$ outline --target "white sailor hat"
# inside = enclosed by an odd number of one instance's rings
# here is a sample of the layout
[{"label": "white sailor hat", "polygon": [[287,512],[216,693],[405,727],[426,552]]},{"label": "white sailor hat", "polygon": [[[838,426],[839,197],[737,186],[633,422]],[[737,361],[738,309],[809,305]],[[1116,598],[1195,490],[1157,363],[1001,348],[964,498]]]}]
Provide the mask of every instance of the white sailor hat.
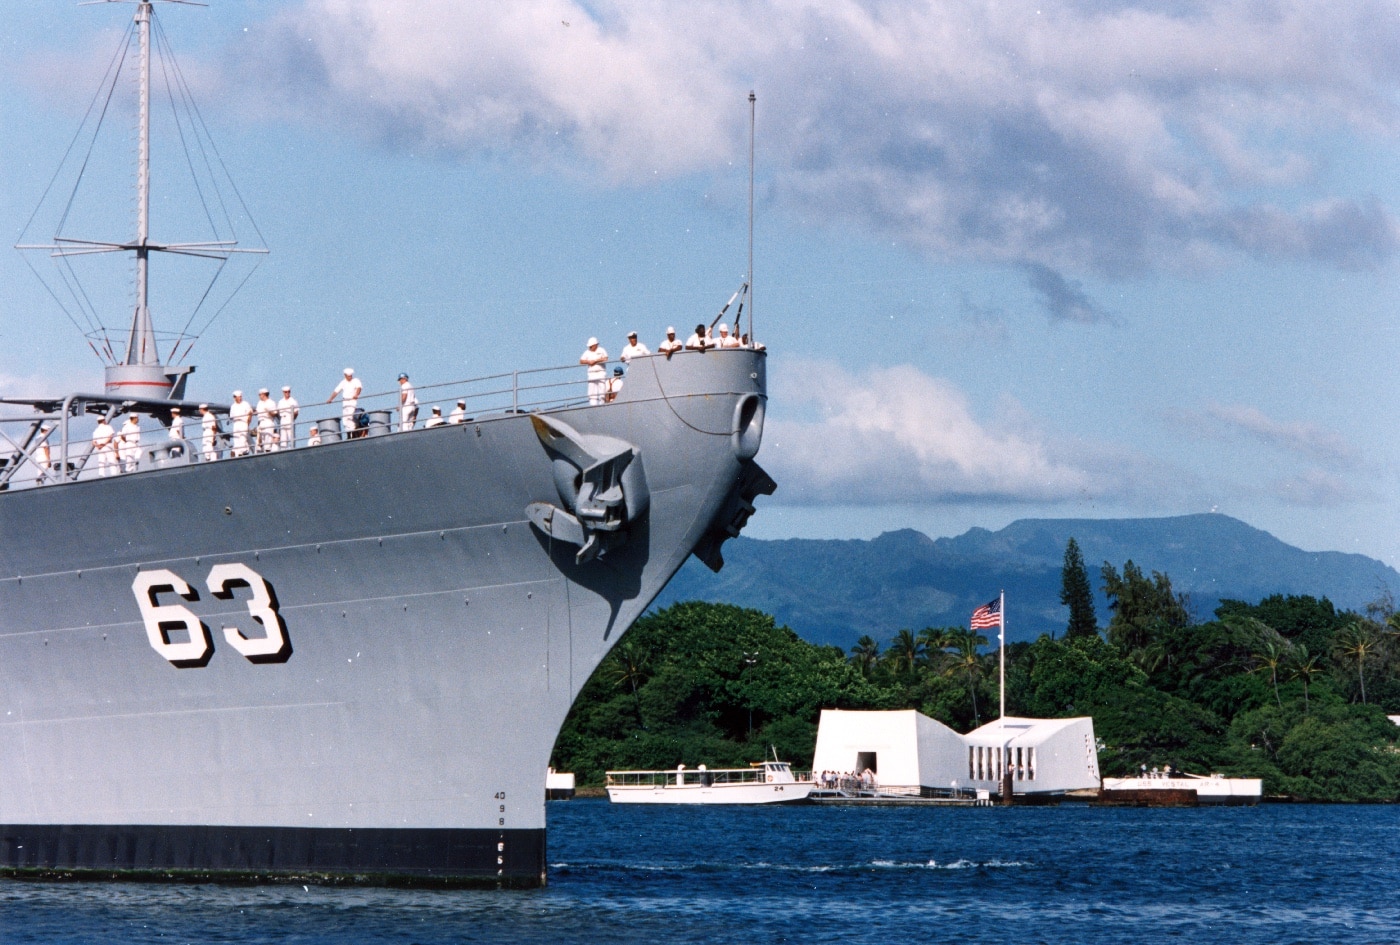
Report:
[{"label": "white sailor hat", "polygon": [[594,346],[598,344],[598,339],[595,337],[589,337],[587,342],[587,346],[590,347]]},{"label": "white sailor hat", "polygon": [[676,329],[672,326],[668,326],[666,330],[666,334],[674,334]]},{"label": "white sailor hat", "polygon": [[172,414],[177,414],[181,413],[181,409],[177,406],[172,406],[171,411]]},{"label": "white sailor hat", "polygon": [[206,403],[202,403],[198,406],[200,410],[205,411],[209,409],[209,405]]},{"label": "white sailor hat", "polygon": [[264,395],[269,394],[269,390],[265,387],[259,389],[259,394]]},{"label": "white sailor hat", "polygon": [[441,413],[441,406],[432,406],[432,413],[437,414]]},{"label": "white sailor hat", "polygon": [[638,334],[635,330],[633,331],[629,331],[627,335],[628,338],[636,338]]},{"label": "white sailor hat", "polygon": [[236,390],[232,392],[234,398],[241,398],[244,393],[240,390]]},{"label": "white sailor hat", "polygon": [[291,385],[283,385],[281,389],[284,392],[291,392]]},{"label": "white sailor hat", "polygon": [[722,322],[719,326],[719,332],[723,334],[728,332],[728,325]]},{"label": "white sailor hat", "polygon": [[465,400],[463,399],[457,401],[457,406],[461,407],[465,407]]},{"label": "white sailor hat", "polygon": [[352,367],[346,367],[343,372],[347,376],[352,376],[354,372]]},{"label": "white sailor hat", "polygon": [[40,428],[40,432],[50,432],[53,428],[47,424],[43,424]]}]

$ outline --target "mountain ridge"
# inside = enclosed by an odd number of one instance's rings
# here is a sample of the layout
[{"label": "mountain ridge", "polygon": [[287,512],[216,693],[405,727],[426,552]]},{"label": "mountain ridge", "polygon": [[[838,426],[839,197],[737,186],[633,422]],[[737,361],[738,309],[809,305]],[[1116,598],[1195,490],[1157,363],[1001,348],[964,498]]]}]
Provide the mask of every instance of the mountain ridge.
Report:
[{"label": "mountain ridge", "polygon": [[654,603],[656,609],[684,599],[731,603],[766,611],[807,640],[849,648],[864,633],[884,642],[902,628],[965,626],[972,609],[1006,590],[1008,639],[1015,641],[1063,631],[1068,610],[1059,603],[1060,573],[1066,543],[1071,536],[1079,543],[1095,592],[1099,623],[1106,626],[1109,616],[1099,574],[1105,561],[1119,570],[1130,559],[1147,574],[1157,570],[1170,576],[1175,590],[1187,594],[1196,620],[1209,620],[1222,598],[1253,602],[1275,593],[1327,597],[1340,608],[1358,610],[1393,588],[1400,590],[1400,572],[1364,555],[1336,551],[1306,552],[1242,521],[1213,512],[1170,517],[1125,519],[1018,519],[997,532],[976,526],[958,536],[933,538],[913,529],[892,530],[871,539],[735,539],[725,544],[726,567],[717,575],[690,559]]}]

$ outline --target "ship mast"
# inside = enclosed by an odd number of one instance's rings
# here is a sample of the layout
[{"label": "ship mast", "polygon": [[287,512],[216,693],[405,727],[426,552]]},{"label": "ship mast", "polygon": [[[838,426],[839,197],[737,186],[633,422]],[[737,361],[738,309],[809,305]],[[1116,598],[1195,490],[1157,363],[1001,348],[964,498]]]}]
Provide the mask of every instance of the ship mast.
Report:
[{"label": "ship mast", "polygon": [[149,0],[142,0],[138,5],[135,19],[139,35],[139,132],[137,178],[137,228],[135,244],[136,264],[136,300],[125,360],[126,365],[160,365],[160,360],[148,305],[149,253],[147,246],[149,234],[150,160],[150,26],[151,8]]},{"label": "ship mast", "polygon": [[[216,229],[212,239],[188,242],[152,242],[150,233],[152,86],[152,28],[155,24],[154,0],[134,0],[136,8],[133,24],[139,45],[138,110],[139,120],[136,177],[137,214],[135,234],[128,242],[86,239],[55,234],[52,244],[37,245],[21,243],[17,250],[45,250],[64,270],[63,283],[71,290],[72,274],[67,261],[72,257],[118,252],[133,253],[136,261],[135,303],[124,354],[113,353],[107,343],[107,330],[99,325],[88,337],[101,343],[102,350],[94,349],[105,362],[105,393],[144,399],[183,399],[186,377],[195,370],[193,366],[163,363],[150,308],[149,282],[151,253],[163,253],[225,262],[234,254],[266,254],[266,248],[240,247],[232,231],[226,239]],[[163,354],[173,362],[183,360],[195,338],[182,332],[165,335],[171,349]],[[196,140],[208,133],[190,102],[188,124]],[[211,143],[200,164],[223,166]],[[180,5],[205,6],[197,0],[158,0]],[[80,308],[87,309],[86,293],[74,292]],[[218,276],[217,272],[195,310],[199,310]],[[119,2],[124,0],[86,0],[90,3]],[[175,82],[184,86],[176,67]],[[119,63],[110,80],[115,84]],[[208,181],[217,193],[218,181]],[[188,101],[188,88],[181,88],[181,92]],[[51,286],[50,294],[63,304]],[[181,132],[188,153],[190,146]],[[234,189],[238,205],[243,203]],[[65,209],[60,227],[68,215]],[[158,32],[158,43],[165,43]]]}]

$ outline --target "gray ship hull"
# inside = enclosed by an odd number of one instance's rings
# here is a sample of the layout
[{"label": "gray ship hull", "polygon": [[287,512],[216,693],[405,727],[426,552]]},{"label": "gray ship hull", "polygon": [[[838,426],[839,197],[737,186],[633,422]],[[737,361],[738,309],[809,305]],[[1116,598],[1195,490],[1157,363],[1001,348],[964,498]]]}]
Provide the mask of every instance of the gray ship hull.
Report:
[{"label": "gray ship hull", "polygon": [[601,556],[579,563],[579,546],[557,539],[526,515],[531,503],[562,503],[555,465],[532,416],[509,413],[465,423],[250,457],[0,493],[0,868],[12,873],[276,878],[535,885],[545,881],[545,772],[558,730],[582,684],[693,550],[717,564],[719,542],[741,527],[763,474],[753,463],[766,399],[764,353],[742,350],[635,360],[619,402],[547,413],[584,436],[606,436],[633,446],[649,490],[649,506]]}]

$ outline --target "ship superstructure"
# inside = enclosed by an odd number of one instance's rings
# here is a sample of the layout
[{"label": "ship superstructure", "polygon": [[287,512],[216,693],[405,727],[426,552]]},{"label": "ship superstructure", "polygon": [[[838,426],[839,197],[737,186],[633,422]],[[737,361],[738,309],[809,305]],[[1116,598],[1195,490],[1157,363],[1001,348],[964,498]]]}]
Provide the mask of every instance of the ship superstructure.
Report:
[{"label": "ship superstructure", "polygon": [[[102,476],[85,418],[136,413],[169,425],[174,406],[189,419],[198,404],[182,398],[185,375],[139,355],[150,321],[138,301],[128,351],[102,391],[5,402],[34,409],[29,419],[1,424],[9,449],[0,473],[0,871],[16,874],[536,885],[545,879],[545,771],[558,728],[588,676],[691,553],[718,569],[721,548],[775,484],[756,463],[766,407],[766,354],[748,347],[633,358],[621,391],[592,403],[582,367],[523,372],[431,388],[424,403],[467,404],[455,423],[403,430],[389,420],[390,398],[363,397],[364,417],[351,429],[334,416],[314,417],[315,441],[218,459],[194,430],[143,444],[130,466]],[[138,0],[137,25],[151,17],[150,0]],[[166,388],[133,395],[130,381]],[[142,255],[144,233],[122,249]]]}]

